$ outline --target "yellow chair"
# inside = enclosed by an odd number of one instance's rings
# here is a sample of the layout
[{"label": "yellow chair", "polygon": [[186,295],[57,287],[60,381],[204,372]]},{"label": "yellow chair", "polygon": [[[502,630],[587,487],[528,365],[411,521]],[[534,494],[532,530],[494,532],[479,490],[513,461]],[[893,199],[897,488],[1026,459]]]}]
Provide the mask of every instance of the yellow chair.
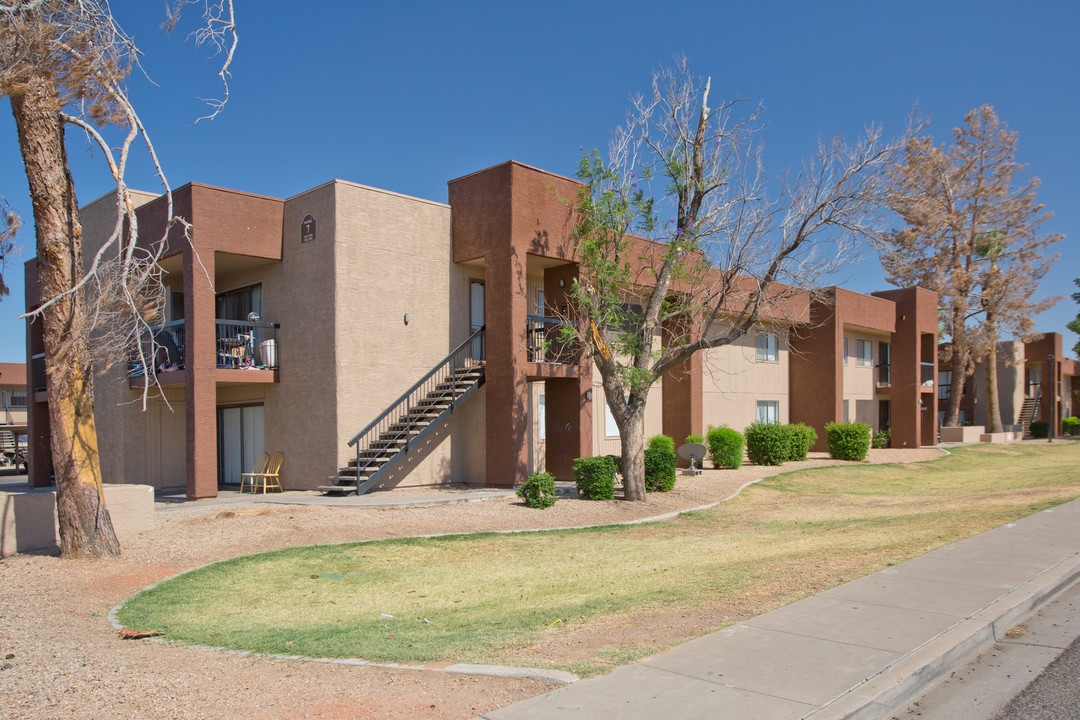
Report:
[{"label": "yellow chair", "polygon": [[283,453],[277,452],[271,456],[264,472],[260,473],[253,473],[254,478],[253,491],[255,493],[255,487],[261,486],[264,495],[269,487],[275,487],[279,493],[283,491],[279,481],[279,473],[283,460]]},{"label": "yellow chair", "polygon": [[256,477],[260,476],[266,472],[270,457],[268,453],[262,452],[257,457],[254,462],[252,472],[242,474],[242,478],[240,492],[243,493],[246,485],[250,485],[253,494],[255,490]]}]

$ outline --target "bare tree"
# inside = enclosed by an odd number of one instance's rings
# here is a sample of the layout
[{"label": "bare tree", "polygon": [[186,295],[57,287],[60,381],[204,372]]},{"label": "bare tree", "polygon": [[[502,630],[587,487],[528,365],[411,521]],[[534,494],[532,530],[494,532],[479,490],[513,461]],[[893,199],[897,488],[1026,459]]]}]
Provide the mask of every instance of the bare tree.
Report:
[{"label": "bare tree", "polygon": [[21,220],[4,197],[0,197],[0,299],[9,294],[9,289],[3,281],[3,273],[8,258],[14,251],[13,239],[21,225]]},{"label": "bare tree", "polygon": [[1000,123],[991,106],[985,105],[966,114],[963,126],[954,129],[952,147],[936,146],[930,136],[913,139],[905,150],[904,162],[892,169],[893,207],[907,226],[884,235],[882,262],[890,282],[902,286],[919,284],[938,293],[944,333],[949,337],[954,390],[946,403],[944,426],[958,424],[962,382],[972,372],[977,359],[987,357],[988,400],[991,432],[1002,431],[996,383],[996,342],[1003,331],[1023,337],[1031,332],[1033,316],[1055,303],[1057,298],[1036,299],[1038,285],[1056,256],[1047,251],[1064,236],[1059,234],[1040,234],[1041,225],[1052,215],[1036,202],[1037,178],[1017,187],[1016,176],[1024,168],[1014,160],[1018,135]]},{"label": "bare tree", "polygon": [[577,176],[586,183],[573,203],[577,214],[579,279],[573,286],[575,322],[566,328],[589,352],[601,375],[605,396],[621,437],[626,499],[644,500],[643,424],[649,389],[664,373],[681,367],[695,352],[732,343],[763,320],[807,322],[808,317],[792,315],[818,287],[818,279],[853,260],[858,243],[879,233],[888,192],[886,171],[909,138],[883,142],[879,128],[870,128],[855,145],[839,140],[819,144],[816,156],[798,174],[780,179],[777,199],[769,200],[758,148],[759,114],[739,98],[709,107],[710,81],[693,75],[682,58],[674,68],[655,73],[650,95],[635,97],[625,124],[616,130],[606,158],[595,151],[582,158]]},{"label": "bare tree", "polygon": [[[94,557],[119,554],[120,550],[104,501],[93,410],[95,360],[112,361],[151,350],[138,339],[160,315],[160,273],[157,264],[164,242],[138,244],[138,222],[124,177],[135,143],[144,145],[167,194],[169,225],[182,220],[173,217],[171,193],[150,138],[127,94],[125,81],[141,53],[114,17],[107,0],[0,0],[0,93],[10,98],[34,210],[39,288],[44,303],[31,314],[43,327],[54,470],[62,557]],[[75,125],[100,148],[116,183],[116,223],[109,237],[93,257],[84,263],[79,210],[65,149],[65,125]],[[204,0],[206,26],[194,40],[227,49],[227,56],[221,75],[227,91],[228,68],[237,40],[231,0]],[[168,12],[170,29],[182,9],[196,0],[177,0]],[[106,128],[117,128],[122,136],[117,148],[102,135]],[[211,117],[221,110],[223,99],[211,102]]]}]

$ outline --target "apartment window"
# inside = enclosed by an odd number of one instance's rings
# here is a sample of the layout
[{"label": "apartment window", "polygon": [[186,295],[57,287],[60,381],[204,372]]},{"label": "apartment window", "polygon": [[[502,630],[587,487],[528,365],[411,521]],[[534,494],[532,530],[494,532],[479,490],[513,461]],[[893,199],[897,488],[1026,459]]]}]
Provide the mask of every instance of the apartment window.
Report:
[{"label": "apartment window", "polygon": [[756,357],[758,361],[778,362],[778,336],[776,333],[762,332],[757,333],[757,350]]},{"label": "apartment window", "polygon": [[872,367],[872,343],[867,340],[856,340],[856,365],[864,367]]},{"label": "apartment window", "polygon": [[616,422],[610,408],[605,400],[604,404],[605,416],[605,437],[610,438],[614,437],[616,438],[620,436]]},{"label": "apartment window", "polygon": [[25,408],[27,405],[27,396],[25,390],[4,390],[2,394],[3,408]]},{"label": "apartment window", "polygon": [[849,401],[845,399],[842,401],[843,409],[843,422],[847,423],[850,422]]},{"label": "apartment window", "polygon": [[848,338],[845,336],[843,339],[842,361],[844,365],[848,365],[849,347]]},{"label": "apartment window", "polygon": [[759,424],[779,424],[779,401],[757,401],[757,417],[756,419]]},{"label": "apartment window", "polygon": [[538,401],[538,410],[537,414],[538,426],[538,438],[542,441],[546,439],[546,412],[545,395],[541,394]]},{"label": "apartment window", "polygon": [[545,290],[537,290],[536,295],[537,304],[536,315],[542,317],[546,317],[545,302]]},{"label": "apartment window", "polygon": [[951,390],[951,381],[952,375],[951,371],[939,371],[938,378],[938,399],[944,400],[949,398]]}]

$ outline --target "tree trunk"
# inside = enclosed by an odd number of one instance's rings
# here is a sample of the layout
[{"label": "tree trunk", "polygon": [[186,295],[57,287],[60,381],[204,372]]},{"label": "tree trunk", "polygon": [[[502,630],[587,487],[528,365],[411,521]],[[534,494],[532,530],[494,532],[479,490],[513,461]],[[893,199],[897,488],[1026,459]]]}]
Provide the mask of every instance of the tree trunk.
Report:
[{"label": "tree trunk", "polygon": [[[93,411],[93,370],[84,297],[82,292],[67,296],[46,309],[42,319],[46,367],[61,554],[65,558],[115,556],[121,553],[104,500]],[[60,100],[55,80],[51,76],[35,75],[10,97],[32,201],[36,230],[38,277],[41,300],[51,299],[72,288],[82,274],[81,228],[74,186],[67,163]]]},{"label": "tree trunk", "polygon": [[988,310],[986,322],[990,343],[985,361],[986,394],[988,422],[988,433],[1000,433],[1004,431],[1001,419],[997,372],[996,333],[992,311]]},{"label": "tree trunk", "polygon": [[632,501],[642,501],[646,500],[644,458],[644,428],[643,417],[635,416],[644,412],[630,414],[626,429],[620,429],[623,472],[623,481],[624,499]]},{"label": "tree trunk", "polygon": [[952,376],[949,396],[946,403],[942,425],[944,427],[954,427],[959,425],[959,412],[965,380],[968,373],[968,366],[970,362],[970,350],[962,329],[957,333],[956,328],[956,312],[954,312],[954,329],[952,333],[953,342],[952,351]]}]

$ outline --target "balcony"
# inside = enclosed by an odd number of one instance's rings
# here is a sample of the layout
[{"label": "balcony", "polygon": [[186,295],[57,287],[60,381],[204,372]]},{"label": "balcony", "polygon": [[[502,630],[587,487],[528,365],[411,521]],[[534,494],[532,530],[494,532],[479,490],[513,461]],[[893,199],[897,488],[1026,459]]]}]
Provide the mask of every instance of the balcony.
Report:
[{"label": "balcony", "polygon": [[[280,326],[276,323],[255,322],[217,319],[215,331],[215,360],[220,380],[230,382],[275,382],[280,357],[276,331]],[[178,320],[149,328],[144,332],[142,352],[145,359],[152,357],[151,371],[159,384],[183,383],[186,379],[188,345],[185,320]],[[132,387],[141,387],[146,373],[141,359],[135,358],[130,362],[129,375]],[[256,376],[255,371],[264,371]]]},{"label": "balcony", "polygon": [[888,363],[881,363],[876,366],[877,372],[876,387],[879,389],[888,389],[891,385],[891,365]]},{"label": "balcony", "polygon": [[922,362],[920,365],[920,384],[923,392],[933,392],[935,381],[935,364],[931,362]]},{"label": "balcony", "polygon": [[527,320],[527,359],[529,363],[567,365],[575,364],[576,359],[573,340],[564,338],[562,328],[569,324],[560,319],[534,315],[528,315]]}]

